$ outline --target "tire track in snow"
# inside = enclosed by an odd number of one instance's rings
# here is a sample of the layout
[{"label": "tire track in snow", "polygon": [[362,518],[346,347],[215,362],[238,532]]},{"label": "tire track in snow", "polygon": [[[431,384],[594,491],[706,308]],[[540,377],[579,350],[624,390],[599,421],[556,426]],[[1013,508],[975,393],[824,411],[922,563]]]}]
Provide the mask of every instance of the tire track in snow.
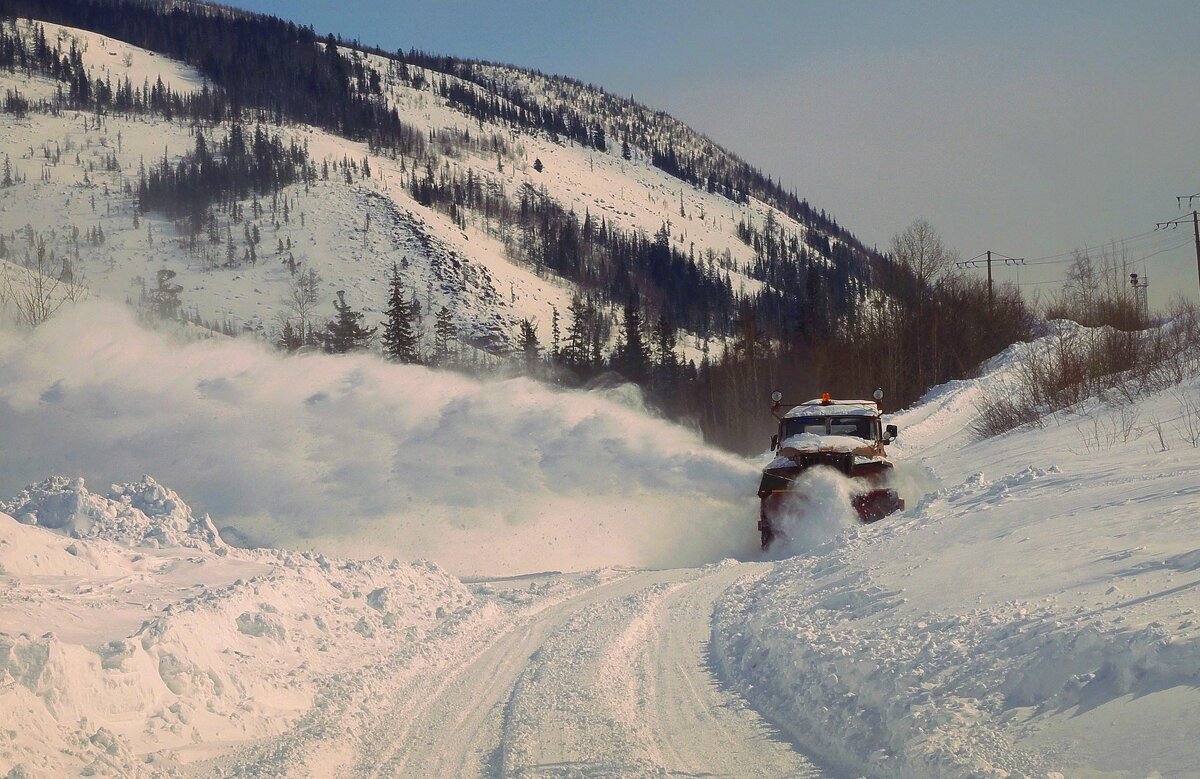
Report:
[{"label": "tire track in snow", "polygon": [[822,773],[736,694],[721,687],[706,659],[713,603],[734,581],[766,571],[761,566],[723,565],[699,569],[647,572],[624,582],[626,593],[610,590],[611,597],[579,610],[539,649],[518,679],[505,711],[504,730],[494,768],[498,775],[528,777],[693,775],[819,777]]},{"label": "tire track in snow", "polygon": [[714,601],[735,581],[767,572],[766,564],[721,564],[700,569],[624,572],[548,579],[549,591],[520,608],[490,606],[467,625],[430,643],[416,656],[390,667],[383,664],[332,686],[324,696],[328,702],[287,735],[256,746],[241,761],[220,761],[225,772],[267,775],[341,775],[359,777],[574,777],[714,775],[737,777],[818,777],[822,775],[793,745],[716,677],[707,655]]}]

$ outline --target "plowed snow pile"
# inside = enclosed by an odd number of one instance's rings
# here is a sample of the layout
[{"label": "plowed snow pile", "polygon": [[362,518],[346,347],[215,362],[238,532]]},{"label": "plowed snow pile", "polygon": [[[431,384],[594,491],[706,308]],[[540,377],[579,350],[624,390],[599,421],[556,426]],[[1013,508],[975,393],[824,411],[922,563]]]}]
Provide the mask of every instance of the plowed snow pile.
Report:
[{"label": "plowed snow pile", "polygon": [[713,651],[718,669],[804,748],[855,775],[890,777],[1115,776],[1195,776],[1200,760],[1200,538],[1196,523],[1200,484],[1200,451],[1190,441],[1182,398],[1200,399],[1195,383],[1138,402],[1126,433],[1130,411],[1095,405],[1048,420],[1045,427],[976,442],[967,430],[981,384],[1004,380],[1018,346],[980,380],[957,382],[931,392],[922,405],[895,417],[902,430],[896,458],[923,462],[947,485],[896,518],[850,530],[775,566],[763,579],[728,590],[716,610]]},{"label": "plowed snow pile", "polygon": [[145,476],[141,482],[113,487],[109,498],[87,492],[80,480],[52,479],[29,488],[5,506],[19,517],[0,512],[0,711],[9,725],[0,731],[0,765],[37,776],[149,774],[288,729],[314,706],[332,678],[387,664],[403,677],[407,666],[396,657],[418,653],[429,635],[464,622],[486,619],[488,612],[459,581],[430,563],[332,561],[323,557],[281,551],[229,549],[211,535],[207,518],[197,521],[176,494]]},{"label": "plowed snow pile", "polygon": [[753,534],[741,532],[754,516],[755,466],[705,445],[696,434],[648,415],[634,400],[615,394],[558,391],[524,379],[482,382],[417,366],[391,365],[373,356],[282,355],[252,341],[221,339],[184,345],[138,326],[126,309],[96,301],[74,306],[29,335],[0,331],[0,495],[66,469],[100,485],[150,471],[237,538],[261,545],[309,548],[351,556],[389,555],[432,558],[457,573],[509,574],[548,569],[577,570],[608,565],[694,565],[753,551]]}]

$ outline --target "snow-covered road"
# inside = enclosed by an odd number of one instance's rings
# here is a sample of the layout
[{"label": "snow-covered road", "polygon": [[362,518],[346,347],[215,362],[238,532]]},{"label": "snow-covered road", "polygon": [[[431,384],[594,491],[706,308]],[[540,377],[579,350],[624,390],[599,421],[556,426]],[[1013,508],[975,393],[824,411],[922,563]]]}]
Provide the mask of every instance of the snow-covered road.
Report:
[{"label": "snow-covered road", "polygon": [[[323,771],[352,765],[355,776],[675,776],[816,777],[824,775],[714,673],[707,652],[714,602],[736,581],[763,576],[769,565],[729,563],[701,568],[658,571],[621,570],[578,576],[550,574],[475,584],[480,592],[514,604],[500,617],[463,625],[422,659],[419,674],[382,667],[343,683],[366,695],[327,695],[343,705],[324,708],[332,717],[304,718],[289,732],[240,756],[193,766],[197,775],[209,775],[217,768],[238,773]],[[348,728],[331,741],[329,723],[357,720],[363,729]]]}]

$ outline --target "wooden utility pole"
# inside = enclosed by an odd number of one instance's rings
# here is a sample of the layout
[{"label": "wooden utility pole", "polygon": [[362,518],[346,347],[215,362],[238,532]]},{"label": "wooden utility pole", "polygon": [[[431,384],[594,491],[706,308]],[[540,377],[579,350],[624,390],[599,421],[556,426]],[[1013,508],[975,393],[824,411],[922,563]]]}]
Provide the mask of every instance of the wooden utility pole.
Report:
[{"label": "wooden utility pole", "polygon": [[992,254],[991,250],[986,251],[987,259],[988,291],[988,295],[989,311],[994,305],[994,296],[992,270]]},{"label": "wooden utility pole", "polygon": [[[988,299],[989,311],[994,307],[994,295],[992,265],[994,251],[988,250],[983,253],[965,261],[957,262],[956,266],[961,269],[978,267],[982,263],[986,263],[988,283]],[[1019,266],[1025,264],[1024,258],[1014,258],[995,252],[998,260],[1002,260],[1005,265]]]},{"label": "wooden utility pole", "polygon": [[1198,280],[1200,280],[1200,216],[1196,210],[1193,210],[1193,220],[1195,244],[1197,262]]},{"label": "wooden utility pole", "polygon": [[[1194,208],[1191,215],[1193,223],[1195,247],[1197,263],[1198,281],[1200,281],[1200,213]],[[1175,228],[1186,220],[1187,213],[1174,219],[1156,223],[1156,229]],[[1189,209],[1195,200],[1200,198],[1200,193],[1189,195],[1177,196],[1177,206],[1182,209],[1182,200],[1187,199]]]}]

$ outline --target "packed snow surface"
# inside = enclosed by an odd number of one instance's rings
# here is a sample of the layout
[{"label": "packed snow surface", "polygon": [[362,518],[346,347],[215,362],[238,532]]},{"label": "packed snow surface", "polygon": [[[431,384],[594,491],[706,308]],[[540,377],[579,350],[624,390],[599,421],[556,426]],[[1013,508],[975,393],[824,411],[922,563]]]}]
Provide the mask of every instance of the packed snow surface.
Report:
[{"label": "packed snow surface", "polygon": [[208,535],[204,522],[183,526],[191,511],[171,492],[146,478],[103,497],[89,493],[80,481],[51,480],[30,488],[7,506],[17,506],[20,522],[0,510],[0,556],[4,586],[0,609],[0,718],[7,724],[0,737],[0,769],[12,776],[159,775],[181,762],[199,760],[234,745],[280,734],[321,704],[316,694],[339,674],[354,673],[418,647],[427,635],[486,612],[462,583],[431,563],[335,560],[284,551],[229,549]]}]

